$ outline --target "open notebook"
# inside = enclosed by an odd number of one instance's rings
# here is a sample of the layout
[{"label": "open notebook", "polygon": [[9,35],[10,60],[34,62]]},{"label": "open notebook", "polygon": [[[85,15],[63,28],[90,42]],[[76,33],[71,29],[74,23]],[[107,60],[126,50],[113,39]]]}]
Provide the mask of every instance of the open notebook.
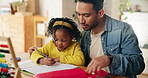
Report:
[{"label": "open notebook", "polygon": [[43,73],[54,71],[64,70],[69,69],[77,68],[77,66],[72,65],[68,64],[64,64],[58,63],[58,62],[51,66],[42,65],[38,65],[34,63],[30,60],[26,60],[28,61],[23,61],[18,63],[20,68],[22,69],[20,70],[27,72],[31,72],[27,74],[31,74],[32,72],[32,75]]}]

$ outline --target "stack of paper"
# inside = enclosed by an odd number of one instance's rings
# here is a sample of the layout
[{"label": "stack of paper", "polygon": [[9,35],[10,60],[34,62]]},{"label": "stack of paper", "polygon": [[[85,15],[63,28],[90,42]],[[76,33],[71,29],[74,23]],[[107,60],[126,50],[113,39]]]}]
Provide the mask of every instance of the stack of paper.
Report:
[{"label": "stack of paper", "polygon": [[18,64],[22,71],[23,70],[24,70],[34,74],[38,74],[48,72],[61,70],[70,69],[76,68],[78,67],[73,65],[67,64],[55,63],[54,65],[50,66],[42,65],[38,65],[34,63],[30,60],[26,60],[28,61],[23,61],[18,63]]}]

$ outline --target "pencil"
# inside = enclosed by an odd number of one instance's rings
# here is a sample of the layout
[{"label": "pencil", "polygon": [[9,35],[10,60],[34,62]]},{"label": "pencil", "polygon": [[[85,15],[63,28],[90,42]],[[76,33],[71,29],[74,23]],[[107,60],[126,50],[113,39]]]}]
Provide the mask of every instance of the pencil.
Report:
[{"label": "pencil", "polygon": [[47,58],[51,58],[49,57],[38,50],[36,48],[36,51],[42,55]]},{"label": "pencil", "polygon": [[[49,57],[38,50],[36,48],[36,51],[42,55],[47,58],[51,58]],[[55,60],[54,63],[56,63]]]}]

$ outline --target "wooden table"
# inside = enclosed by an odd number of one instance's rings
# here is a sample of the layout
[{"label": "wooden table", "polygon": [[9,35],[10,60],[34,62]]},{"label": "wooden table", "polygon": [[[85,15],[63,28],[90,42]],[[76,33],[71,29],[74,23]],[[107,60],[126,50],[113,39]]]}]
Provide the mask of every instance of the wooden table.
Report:
[{"label": "wooden table", "polygon": [[[29,54],[28,54],[24,52],[25,53],[21,52],[23,53],[17,53],[16,55],[17,57],[21,57],[21,60],[24,61],[30,59],[30,58]],[[115,75],[109,73],[108,75],[101,77],[98,76],[97,78],[129,78],[127,77],[126,77]],[[22,78],[33,78],[33,76],[22,73]],[[6,55],[6,60],[9,60],[10,58],[10,56],[8,55]],[[78,66],[84,70],[87,68],[83,66],[82,66]]]},{"label": "wooden table", "polygon": [[120,76],[118,75],[114,75],[109,73],[108,75],[101,77],[98,76],[98,77],[95,78],[129,78],[127,77]]}]

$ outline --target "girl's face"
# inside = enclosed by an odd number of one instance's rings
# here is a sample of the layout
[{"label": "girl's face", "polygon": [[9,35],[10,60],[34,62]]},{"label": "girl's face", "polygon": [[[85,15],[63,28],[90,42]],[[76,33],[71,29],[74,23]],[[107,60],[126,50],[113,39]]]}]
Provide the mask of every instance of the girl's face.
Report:
[{"label": "girl's face", "polygon": [[58,49],[58,50],[62,51],[66,49],[71,42],[73,38],[71,34],[70,36],[70,32],[69,34],[68,31],[63,29],[58,29],[57,31],[56,29],[54,41],[56,46]]}]

